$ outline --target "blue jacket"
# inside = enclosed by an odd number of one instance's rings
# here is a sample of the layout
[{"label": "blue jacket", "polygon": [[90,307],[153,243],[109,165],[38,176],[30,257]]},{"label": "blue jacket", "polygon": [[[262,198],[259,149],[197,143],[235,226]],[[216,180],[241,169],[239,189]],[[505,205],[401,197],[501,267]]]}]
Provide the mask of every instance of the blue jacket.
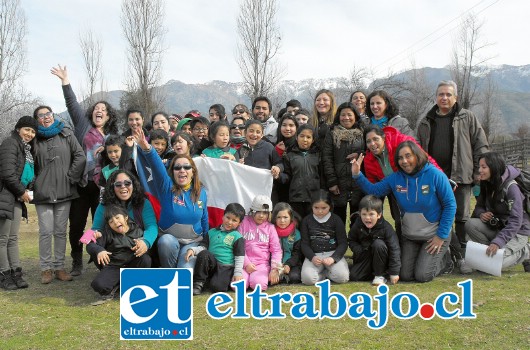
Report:
[{"label": "blue jacket", "polygon": [[386,177],[380,182],[373,184],[361,173],[357,176],[353,176],[364,192],[381,197],[385,196],[392,192],[396,198],[401,211],[402,216],[408,213],[420,213],[431,224],[438,224],[436,235],[443,240],[449,237],[456,212],[456,201],[449,182],[445,174],[430,163],[428,163],[419,171],[413,175],[409,175],[400,170]]},{"label": "blue jacket", "polygon": [[178,198],[172,190],[173,183],[165,166],[153,147],[147,153],[138,147],[138,152],[144,152],[145,157],[151,168],[153,179],[156,185],[154,195],[159,200],[161,207],[159,226],[163,231],[167,230],[175,224],[186,225],[192,226],[194,232],[198,235],[207,235],[209,228],[208,223],[207,198],[205,190],[201,189],[199,200],[195,202],[191,200],[191,188],[187,191],[182,191]]}]

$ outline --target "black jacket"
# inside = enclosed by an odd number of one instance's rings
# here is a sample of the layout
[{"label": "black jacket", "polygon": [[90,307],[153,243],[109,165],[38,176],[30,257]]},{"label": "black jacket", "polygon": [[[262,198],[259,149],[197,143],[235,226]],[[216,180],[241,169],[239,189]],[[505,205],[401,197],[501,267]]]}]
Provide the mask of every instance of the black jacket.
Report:
[{"label": "black jacket", "polygon": [[331,213],[330,219],[323,223],[318,223],[311,213],[302,220],[302,223],[300,228],[301,238],[301,250],[305,257],[310,260],[318,253],[334,251],[334,253],[330,256],[337,262],[342,259],[348,247],[346,233],[344,224],[338,215]]},{"label": "black jacket", "polygon": [[[13,213],[15,201],[24,194],[25,188],[21,181],[21,177],[25,164],[25,154],[23,142],[17,133],[13,132],[11,136],[7,137],[2,143],[0,147],[0,218],[5,219],[13,220]],[[23,211],[25,212],[25,206],[23,203]]]},{"label": "black jacket", "polygon": [[124,235],[112,231],[107,224],[102,231],[102,237],[98,238],[96,243],[91,242],[87,245],[86,249],[92,260],[97,261],[97,255],[101,252],[106,250],[111,253],[109,265],[116,266],[124,266],[135,258],[134,252],[130,249],[136,245],[134,239],[142,238],[144,232],[134,222],[130,221],[129,224],[129,231]]},{"label": "black jacket", "polygon": [[361,218],[359,217],[352,226],[348,235],[348,244],[353,254],[353,262],[355,263],[363,251],[369,249],[374,240],[379,239],[383,240],[388,248],[389,253],[388,270],[389,275],[399,275],[401,266],[400,253],[400,247],[398,237],[390,223],[389,223],[383,218],[379,219],[375,226],[371,229],[368,229],[362,222]]},{"label": "black jacket", "polygon": [[316,146],[305,152],[300,151],[298,147],[294,146],[291,152],[284,154],[284,169],[285,176],[281,178],[283,182],[290,182],[289,191],[289,202],[311,202],[312,194],[316,193],[320,188],[320,155]]},{"label": "black jacket", "polygon": [[246,142],[241,146],[237,152],[239,159],[244,159],[244,164],[257,168],[264,169],[270,169],[274,166],[278,166],[283,172],[283,168],[284,169],[282,160],[276,151],[274,146],[270,143],[262,139],[253,147],[249,146]]}]

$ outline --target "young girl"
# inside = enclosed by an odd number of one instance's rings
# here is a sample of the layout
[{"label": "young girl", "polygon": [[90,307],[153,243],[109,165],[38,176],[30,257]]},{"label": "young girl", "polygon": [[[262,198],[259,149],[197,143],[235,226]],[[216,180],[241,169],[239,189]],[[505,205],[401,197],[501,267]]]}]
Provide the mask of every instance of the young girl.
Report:
[{"label": "young girl", "polygon": [[306,217],[302,220],[301,230],[301,248],[304,255],[306,257],[302,267],[301,279],[303,284],[312,285],[327,278],[336,283],[344,283],[348,281],[349,277],[349,269],[346,261],[344,255],[348,247],[344,224],[340,217],[331,212],[333,206],[330,193],[321,189],[314,198],[312,202],[312,206],[313,214]]},{"label": "young girl", "polygon": [[239,159],[235,149],[230,147],[230,134],[229,125],[224,121],[217,121],[212,124],[209,129],[209,137],[213,144],[213,145],[203,150],[202,154],[207,157],[217,158],[230,160],[234,161],[238,161]]},{"label": "young girl", "polygon": [[301,283],[301,270],[303,259],[300,248],[300,233],[297,227],[299,222],[301,221],[299,216],[288,203],[281,202],[276,204],[272,213],[272,221],[278,234],[283,254],[283,274],[288,284],[289,283]]},{"label": "young girl", "polygon": [[126,146],[124,137],[116,135],[110,135],[105,141],[104,145],[105,149],[102,153],[103,162],[104,166],[101,171],[101,174],[98,186],[105,188],[106,181],[115,170],[119,169],[121,155],[125,153],[124,150]]},{"label": "young girl", "polygon": [[192,136],[191,138],[190,134],[183,131],[176,131],[174,135],[172,136],[171,140],[171,144],[176,155],[183,155],[190,156],[194,154]]},{"label": "young girl", "polygon": [[280,120],[278,128],[278,139],[275,148],[280,157],[289,152],[295,146],[296,142],[296,134],[298,126],[299,126],[297,121],[294,116],[290,113],[285,113]]},{"label": "young girl", "polygon": [[149,254],[140,255],[132,249],[136,246],[136,241],[143,239],[144,232],[134,222],[130,220],[126,209],[119,205],[114,204],[105,208],[104,216],[106,224],[102,232],[95,231],[96,242],[90,242],[87,246],[87,251],[100,269],[99,273],[94,279],[91,284],[92,288],[104,299],[112,298],[114,293],[119,285],[120,277],[120,268],[128,267],[141,268],[147,268],[151,267],[151,259]]},{"label": "young girl", "polygon": [[296,138],[297,145],[288,153],[284,156],[285,176],[282,177],[282,181],[290,181],[289,194],[289,201],[294,210],[303,217],[311,214],[311,197],[316,194],[320,188],[320,154],[319,149],[315,142],[315,129],[309,124],[304,124],[297,129]]},{"label": "young girl", "polygon": [[269,282],[273,285],[279,283],[279,268],[282,264],[282,251],[277,233],[274,225],[269,222],[272,205],[271,199],[263,195],[259,195],[254,198],[251,206],[249,215],[244,218],[239,229],[245,240],[245,255],[243,267],[243,278],[245,279],[247,287],[254,289],[259,285],[262,291],[266,290]]}]

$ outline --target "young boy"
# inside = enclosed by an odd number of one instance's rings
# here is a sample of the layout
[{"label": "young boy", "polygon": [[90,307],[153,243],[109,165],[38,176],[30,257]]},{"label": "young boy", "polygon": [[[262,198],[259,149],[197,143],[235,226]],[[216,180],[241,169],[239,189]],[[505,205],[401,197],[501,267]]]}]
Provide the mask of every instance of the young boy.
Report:
[{"label": "young boy", "polygon": [[350,281],[357,281],[369,280],[373,278],[372,285],[376,286],[387,283],[385,275],[389,275],[391,284],[396,284],[399,279],[399,274],[401,265],[399,240],[393,228],[382,216],[383,205],[382,200],[372,195],[368,195],[363,197],[359,204],[360,216],[351,228],[348,236],[349,246],[353,254],[353,264],[350,270]]},{"label": "young boy", "polygon": [[245,216],[245,210],[239,203],[230,203],[225,209],[221,225],[217,228],[210,229],[208,233],[200,243],[198,247],[195,247],[188,250],[186,256],[186,262],[193,255],[197,256],[194,272],[193,294],[197,295],[201,294],[205,283],[209,281],[210,289],[214,292],[226,292],[230,287],[231,281],[240,281],[243,277],[242,273],[245,251],[245,244],[243,236],[236,230]]},{"label": "young boy", "polygon": [[162,129],[158,129],[156,130],[152,130],[149,135],[149,142],[156,151],[166,165],[167,168],[169,161],[176,155],[172,148],[169,142],[169,137],[166,131]]},{"label": "young boy", "polygon": [[105,208],[105,219],[106,225],[102,232],[95,232],[96,243],[90,242],[86,248],[91,257],[96,263],[100,271],[91,284],[92,288],[99,293],[102,299],[111,299],[119,286],[120,278],[120,268],[126,267],[143,268],[147,268],[151,267],[151,257],[146,253],[140,256],[132,249],[136,247],[136,241],[142,239],[144,232],[132,221],[130,221],[126,209],[118,205],[111,205]]}]

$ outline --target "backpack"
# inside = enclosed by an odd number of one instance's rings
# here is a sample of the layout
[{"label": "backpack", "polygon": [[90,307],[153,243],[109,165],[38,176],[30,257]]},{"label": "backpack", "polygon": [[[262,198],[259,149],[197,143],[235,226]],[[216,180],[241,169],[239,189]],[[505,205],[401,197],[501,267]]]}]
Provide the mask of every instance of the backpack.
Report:
[{"label": "backpack", "polygon": [[513,184],[517,184],[520,190],[523,195],[523,210],[530,216],[530,171],[525,170],[521,170],[521,173],[514,179],[503,184],[503,191],[505,198],[507,193],[508,188]]}]

